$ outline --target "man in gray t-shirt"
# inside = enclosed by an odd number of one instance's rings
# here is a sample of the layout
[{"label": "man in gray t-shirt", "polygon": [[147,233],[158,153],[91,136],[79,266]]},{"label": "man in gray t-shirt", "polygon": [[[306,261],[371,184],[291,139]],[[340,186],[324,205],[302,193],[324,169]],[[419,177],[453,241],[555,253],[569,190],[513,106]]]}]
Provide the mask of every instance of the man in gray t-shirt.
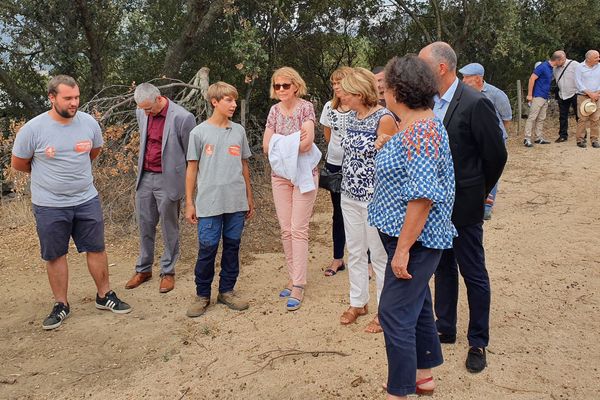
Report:
[{"label": "man in gray t-shirt", "polygon": [[31,174],[31,189],[33,208],[42,257],[47,263],[48,276],[55,300],[53,309],[43,322],[42,327],[47,330],[58,328],[70,313],[70,307],[67,300],[68,272],[67,256],[69,241],[72,237],[79,252],[86,252],[88,268],[97,286],[96,308],[119,313],[129,313],[132,307],[119,299],[109,286],[107,255],[105,251],[103,218],[98,193],[93,184],[91,162],[99,155],[103,142],[100,126],[89,114],[77,111],[79,104],[79,87],[73,77],[58,75],[51,79],[48,85],[48,96],[52,106],[51,110],[34,118],[24,125],[16,136],[12,153],[11,165],[14,169]]}]

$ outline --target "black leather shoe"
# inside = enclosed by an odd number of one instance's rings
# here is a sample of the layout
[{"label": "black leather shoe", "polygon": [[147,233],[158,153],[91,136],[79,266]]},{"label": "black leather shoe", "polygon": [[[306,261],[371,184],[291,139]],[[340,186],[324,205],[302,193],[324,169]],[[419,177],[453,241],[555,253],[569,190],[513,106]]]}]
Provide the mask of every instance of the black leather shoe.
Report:
[{"label": "black leather shoe", "polygon": [[449,344],[454,344],[456,341],[456,335],[438,333],[440,343]]},{"label": "black leather shoe", "polygon": [[568,140],[568,138],[563,136],[559,136],[555,141],[557,143],[559,143],[564,142]]},{"label": "black leather shoe", "polygon": [[478,373],[484,370],[487,364],[486,361],[486,353],[485,348],[470,347],[468,354],[465,365],[467,370],[471,373]]}]

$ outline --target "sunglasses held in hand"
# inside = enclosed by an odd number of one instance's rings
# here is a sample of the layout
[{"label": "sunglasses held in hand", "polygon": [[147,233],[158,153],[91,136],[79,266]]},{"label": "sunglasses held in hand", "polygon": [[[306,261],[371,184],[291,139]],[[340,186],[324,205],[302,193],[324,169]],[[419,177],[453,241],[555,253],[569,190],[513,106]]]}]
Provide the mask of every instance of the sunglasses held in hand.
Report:
[{"label": "sunglasses held in hand", "polygon": [[275,91],[283,89],[284,90],[289,90],[292,84],[290,83],[284,83],[282,84],[273,84],[273,88]]}]

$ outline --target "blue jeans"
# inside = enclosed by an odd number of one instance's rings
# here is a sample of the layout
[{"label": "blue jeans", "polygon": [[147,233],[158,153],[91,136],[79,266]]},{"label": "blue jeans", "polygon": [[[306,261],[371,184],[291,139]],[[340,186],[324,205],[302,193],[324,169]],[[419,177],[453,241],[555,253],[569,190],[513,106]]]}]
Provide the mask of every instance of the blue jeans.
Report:
[{"label": "blue jeans", "polygon": [[199,248],[195,271],[196,292],[198,296],[211,297],[211,287],[215,271],[215,261],[221,236],[223,240],[219,289],[220,294],[233,290],[239,274],[239,250],[245,219],[246,211],[238,212],[198,218],[198,228]]},{"label": "blue jeans", "polygon": [[490,193],[489,193],[485,202],[485,206],[486,210],[490,210],[493,208],[495,201],[497,191],[498,187],[498,183],[496,183],[496,184],[492,189]]},{"label": "blue jeans", "polygon": [[[499,180],[492,189],[490,193],[488,195],[485,201],[485,207],[486,211],[489,210],[491,211],[494,206],[499,183]],[[504,140],[505,146],[507,138],[505,136]]]},{"label": "blue jeans", "polygon": [[416,370],[433,368],[443,363],[442,352],[433,315],[431,293],[429,287],[429,282],[435,271],[443,250],[425,248],[418,241],[409,250],[408,272],[412,275],[412,279],[398,279],[390,267],[397,246],[398,238],[389,236],[379,231],[381,239],[388,256],[384,284],[379,306],[379,317],[384,335],[388,364],[387,393],[398,396],[404,396],[416,392]]}]

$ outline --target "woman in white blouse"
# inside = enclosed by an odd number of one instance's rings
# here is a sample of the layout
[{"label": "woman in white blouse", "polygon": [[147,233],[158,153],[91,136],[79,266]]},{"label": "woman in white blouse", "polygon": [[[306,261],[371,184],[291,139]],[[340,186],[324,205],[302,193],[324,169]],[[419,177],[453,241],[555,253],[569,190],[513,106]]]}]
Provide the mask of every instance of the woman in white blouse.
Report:
[{"label": "woman in white blouse", "polygon": [[[328,144],[325,168],[334,173],[340,172],[343,158],[343,150],[341,146],[342,139],[345,135],[350,108],[343,102],[339,95],[341,90],[340,83],[343,78],[352,73],[353,69],[349,67],[340,67],[332,73],[330,80],[334,94],[332,100],[327,102],[324,107],[320,118],[320,122],[324,127],[324,136]],[[324,272],[324,276],[332,276],[345,269],[344,258],[345,239],[344,224],[340,202],[341,196],[340,192],[330,191],[331,200],[333,208],[332,224],[333,258],[330,265]]]}]

